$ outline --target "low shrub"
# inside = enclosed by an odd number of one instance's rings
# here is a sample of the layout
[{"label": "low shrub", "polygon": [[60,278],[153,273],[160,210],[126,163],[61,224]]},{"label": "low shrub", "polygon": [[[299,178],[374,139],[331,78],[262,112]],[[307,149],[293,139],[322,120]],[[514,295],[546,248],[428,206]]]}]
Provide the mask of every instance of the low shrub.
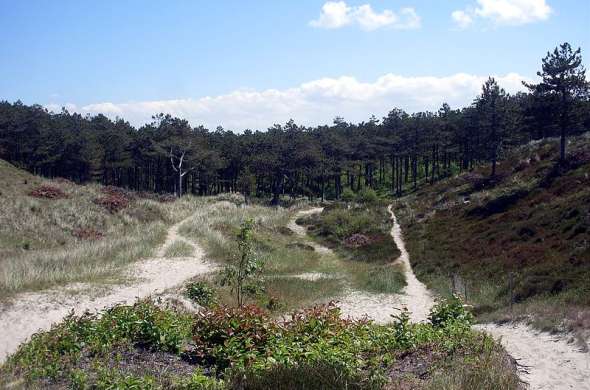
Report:
[{"label": "low shrub", "polygon": [[365,188],[359,192],[357,196],[357,200],[361,203],[369,204],[373,204],[377,203],[379,199],[377,193],[371,188]]},{"label": "low shrub", "polygon": [[105,235],[100,231],[93,228],[77,228],[72,231],[72,235],[77,238],[83,240],[92,240],[90,241],[98,240],[102,239]]},{"label": "low shrub", "polygon": [[216,298],[214,289],[204,282],[199,281],[197,282],[192,282],[187,284],[185,288],[185,295],[190,299],[200,305],[204,307],[210,307],[216,304]]},{"label": "low shrub", "polygon": [[446,327],[453,324],[457,324],[464,325],[468,327],[470,326],[473,320],[472,314],[468,311],[459,297],[454,295],[448,299],[439,300],[432,309],[428,317],[433,326],[438,327]]},{"label": "low shrub", "polygon": [[[252,389],[276,388],[281,389],[364,389],[381,388],[392,379],[389,369],[401,355],[420,348],[434,352],[430,356],[465,356],[472,361],[482,354],[480,336],[464,326],[465,316],[454,302],[440,303],[431,315],[436,324],[410,324],[408,312],[404,311],[389,325],[377,325],[367,320],[354,320],[342,318],[338,307],[333,303],[300,310],[280,319],[271,318],[266,311],[254,306],[230,308],[221,306],[192,315],[158,307],[145,299],[131,306],[117,306],[98,314],[71,315],[49,331],[36,334],[14,354],[0,370],[0,387],[7,379],[24,378],[31,384],[59,383],[65,387],[92,388]],[[161,364],[173,364],[179,371],[162,371],[160,364],[151,364],[150,355]],[[136,358],[131,371],[126,356],[142,357],[139,363]],[[472,368],[477,375],[477,366]]]},{"label": "low shrub", "polygon": [[37,187],[28,194],[33,197],[39,198],[52,199],[64,199],[68,197],[60,188],[54,186],[48,185],[42,185]]},{"label": "low shrub", "polygon": [[349,188],[345,188],[347,189],[344,189],[341,195],[341,200],[345,202],[351,202],[355,200],[356,198],[356,194]]},{"label": "low shrub", "polygon": [[344,244],[346,247],[353,248],[357,248],[369,245],[371,243],[371,239],[365,235],[356,233],[344,239]]},{"label": "low shrub", "polygon": [[101,197],[95,199],[94,202],[99,205],[103,207],[111,213],[116,213],[128,207],[129,203],[129,199],[125,195],[117,193],[113,193],[108,195]]}]

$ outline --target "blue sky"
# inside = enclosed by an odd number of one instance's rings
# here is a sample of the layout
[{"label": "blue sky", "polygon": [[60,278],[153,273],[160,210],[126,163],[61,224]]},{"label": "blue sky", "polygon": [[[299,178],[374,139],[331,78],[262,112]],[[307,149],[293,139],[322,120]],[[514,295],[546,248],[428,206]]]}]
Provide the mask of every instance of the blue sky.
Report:
[{"label": "blue sky", "polygon": [[509,91],[518,89],[520,79],[533,78],[546,51],[565,41],[582,48],[585,65],[590,57],[590,2],[569,0],[457,0],[450,1],[398,0],[373,0],[334,2],[304,0],[290,1],[132,1],[18,1],[0,0],[0,99],[42,104],[55,110],[64,105],[74,111],[123,116],[135,124],[142,124],[156,111],[167,111],[214,128],[218,124],[238,130],[248,127],[263,128],[291,118],[306,124],[328,123],[336,114],[355,121],[374,115],[381,116],[395,105],[409,110],[434,109],[445,99],[456,105],[468,104],[474,97],[481,79],[489,75],[497,75]]}]

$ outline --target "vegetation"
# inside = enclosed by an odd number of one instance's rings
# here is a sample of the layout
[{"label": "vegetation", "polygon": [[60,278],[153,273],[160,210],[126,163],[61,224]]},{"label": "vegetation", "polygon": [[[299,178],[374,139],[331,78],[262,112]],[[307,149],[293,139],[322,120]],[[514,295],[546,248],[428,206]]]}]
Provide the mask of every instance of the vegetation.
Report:
[{"label": "vegetation", "polygon": [[185,294],[187,297],[203,307],[210,307],[215,305],[217,301],[214,289],[208,284],[204,282],[191,282],[186,285],[185,290]]},{"label": "vegetation", "polygon": [[262,272],[262,263],[254,257],[253,248],[253,228],[254,222],[251,218],[242,222],[240,232],[238,236],[238,244],[239,252],[236,257],[235,261],[225,266],[222,274],[221,285],[226,285],[231,287],[232,293],[235,293],[237,305],[241,307],[244,303],[244,297],[247,292],[257,293],[260,288],[260,275]]},{"label": "vegetation", "polygon": [[[321,306],[295,312],[285,320],[273,320],[262,310],[253,306],[230,308],[222,306],[193,315],[161,308],[149,301],[140,301],[132,306],[117,306],[98,314],[71,315],[48,332],[38,333],[15,353],[1,369],[0,385],[17,384],[47,388],[71,387],[75,388],[210,389],[245,389],[282,388],[304,389],[370,388],[419,383],[427,387],[444,380],[453,382],[458,389],[479,388],[486,388],[502,382],[504,389],[517,389],[518,381],[514,371],[491,338],[471,331],[469,318],[464,312],[451,310],[442,302],[435,310],[446,312],[443,316],[434,311],[431,317],[446,318],[442,322],[427,324],[410,324],[404,312],[389,326],[379,326],[366,321],[353,321],[341,318],[338,308],[333,305]],[[426,370],[419,375],[408,357],[417,354],[428,356]],[[459,372],[448,371],[460,363],[462,368]],[[446,360],[452,358],[450,367]]]},{"label": "vegetation", "polygon": [[[120,279],[120,270],[128,264],[151,255],[156,247],[164,241],[166,230],[169,225],[180,220],[204,205],[208,200],[189,197],[173,202],[155,195],[138,193],[94,184],[82,186],[66,180],[45,180],[16,168],[7,162],[0,160],[0,190],[2,200],[0,204],[0,296],[7,297],[18,292],[35,290],[75,282],[106,282]],[[124,208],[106,207],[95,199],[123,198],[127,204]]]},{"label": "vegetation", "polygon": [[276,125],[264,132],[247,130],[239,134],[221,128],[211,131],[201,126],[191,127],[186,120],[162,114],[156,115],[153,122],[136,129],[121,118],[113,121],[102,115],[87,117],[67,112],[49,113],[39,105],[27,106],[20,103],[0,102],[0,157],[32,172],[50,177],[61,176],[77,182],[94,181],[144,191],[199,194],[204,195],[241,191],[245,196],[272,197],[276,202],[281,194],[327,198],[340,198],[346,189],[357,193],[366,187],[401,194],[411,188],[415,189],[421,180],[437,181],[459,170],[467,170],[484,161],[495,161],[499,153],[506,147],[561,134],[564,147],[566,135],[579,134],[590,127],[590,105],[587,96],[588,89],[579,49],[574,51],[566,42],[543,60],[542,83],[530,86],[531,93],[506,94],[499,89],[495,80],[490,78],[472,105],[461,109],[453,109],[444,103],[438,112],[419,112],[410,114],[394,107],[383,119],[373,118],[356,125],[337,118],[331,126],[306,127],[298,125],[292,120],[283,125]]},{"label": "vegetation", "polygon": [[337,203],[324,208],[322,213],[299,219],[298,223],[308,225],[308,232],[314,237],[324,244],[335,250],[337,254],[347,260],[343,265],[355,282],[355,287],[375,292],[397,293],[405,286],[405,279],[401,267],[391,264],[401,255],[390,234],[391,220],[384,204],[379,203],[374,193],[370,195],[363,193],[358,198],[370,202],[366,204],[345,205]]},{"label": "vegetation", "polygon": [[419,278],[427,283],[429,287],[444,295],[450,294],[452,276],[458,274],[467,288],[467,300],[475,306],[475,311],[482,320],[524,319],[545,330],[590,329],[590,292],[588,282],[590,275],[590,221],[588,217],[590,213],[590,136],[587,134],[570,139],[568,159],[560,163],[560,142],[556,139],[532,143],[514,150],[500,162],[495,179],[486,178],[487,167],[481,167],[472,172],[442,181],[431,187],[425,187],[399,201],[396,213],[401,217],[413,267]]},{"label": "vegetation", "polygon": [[[197,241],[205,248],[208,258],[232,267],[233,273],[237,276],[237,267],[243,253],[236,238],[243,233],[243,222],[251,220],[252,225],[248,233],[252,258],[265,265],[256,271],[253,288],[248,288],[242,296],[242,303],[255,304],[280,312],[334,297],[342,291],[343,282],[339,276],[342,270],[338,259],[333,255],[319,253],[298,240],[286,226],[292,217],[293,210],[252,205],[240,207],[228,202],[219,202],[197,211],[194,216],[181,227],[180,233],[186,237]],[[219,277],[208,276],[207,282],[216,284],[220,302],[230,306],[236,304],[236,296],[231,285],[219,286],[219,282],[225,277],[224,271]],[[309,273],[318,273],[327,277],[316,280],[308,280],[300,275]],[[243,287],[251,283],[245,281]]]},{"label": "vegetation", "polygon": [[169,258],[180,257],[187,257],[192,255],[195,249],[189,244],[183,241],[178,240],[172,243],[166,250],[164,256]]}]

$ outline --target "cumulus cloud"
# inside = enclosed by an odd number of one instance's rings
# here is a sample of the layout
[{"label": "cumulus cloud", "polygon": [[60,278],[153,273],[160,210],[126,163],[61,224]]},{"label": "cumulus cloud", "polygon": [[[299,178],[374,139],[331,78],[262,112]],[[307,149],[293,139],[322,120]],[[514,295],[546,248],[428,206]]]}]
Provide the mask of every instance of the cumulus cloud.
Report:
[{"label": "cumulus cloud", "polygon": [[[248,129],[265,129],[276,123],[283,123],[292,118],[301,124],[310,126],[331,123],[336,116],[343,116],[347,121],[356,122],[366,120],[373,114],[379,117],[385,116],[394,106],[412,112],[437,109],[444,101],[456,108],[470,104],[476,95],[480,93],[481,87],[487,77],[460,73],[444,77],[409,77],[392,74],[386,74],[371,82],[362,82],[353,77],[324,78],[308,82],[295,87],[282,90],[272,89],[259,91],[253,90],[237,90],[227,94],[201,98],[120,103],[105,102],[68,109],[85,114],[95,114],[102,113],[112,118],[121,117],[137,126],[151,122],[151,116],[161,112],[188,119],[192,125],[202,124],[212,129],[219,125],[237,131]],[[527,79],[517,74],[511,73],[497,78],[499,84],[509,92],[522,91],[521,81]],[[46,105],[49,110],[59,105]]]},{"label": "cumulus cloud", "polygon": [[452,12],[452,18],[458,28],[463,29],[464,29],[470,26],[473,22],[473,18],[466,12],[462,10],[457,10]]},{"label": "cumulus cloud", "polygon": [[550,17],[552,10],[545,0],[477,0],[477,5],[466,8],[468,9],[454,11],[451,16],[456,25],[460,28],[465,28],[472,24],[474,18],[480,18],[488,20],[497,25],[521,25],[546,20]]},{"label": "cumulus cloud", "polygon": [[310,25],[317,28],[335,29],[351,25],[357,25],[362,29],[366,31],[370,31],[389,26],[396,29],[418,29],[421,25],[421,20],[414,9],[409,7],[403,8],[397,13],[387,9],[381,12],[377,12],[368,4],[353,7],[349,6],[343,1],[328,1],[323,5],[318,19],[310,21]]}]

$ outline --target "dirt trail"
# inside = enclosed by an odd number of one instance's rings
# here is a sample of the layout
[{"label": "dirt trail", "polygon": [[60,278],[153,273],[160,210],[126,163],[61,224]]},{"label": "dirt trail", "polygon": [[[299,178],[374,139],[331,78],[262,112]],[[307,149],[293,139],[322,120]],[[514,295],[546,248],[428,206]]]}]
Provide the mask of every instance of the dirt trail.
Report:
[{"label": "dirt trail", "polygon": [[[155,257],[133,264],[127,272],[132,277],[136,279],[132,284],[116,286],[111,289],[105,294],[96,297],[85,294],[74,294],[81,287],[91,287],[86,285],[76,285],[35,293],[24,293],[14,298],[12,304],[4,308],[0,308],[0,364],[10,354],[16,351],[17,347],[37,331],[50,329],[51,325],[62,320],[72,309],[77,313],[81,313],[87,310],[94,311],[119,303],[131,303],[140,298],[159,293],[181,284],[188,279],[196,275],[212,271],[215,266],[204,261],[204,251],[195,243],[180,236],[178,232],[180,226],[193,217],[191,216],[174,225],[169,229],[165,243],[158,250]],[[166,249],[176,241],[182,241],[193,247],[193,252],[190,257],[174,258],[168,258],[164,257]]]},{"label": "dirt trail", "polygon": [[[415,276],[409,262],[409,256],[404,244],[400,227],[390,206],[388,209],[392,217],[393,223],[391,234],[402,255],[395,261],[404,265],[407,284],[401,294],[371,293],[364,291],[349,289],[346,294],[338,298],[339,304],[343,314],[355,318],[360,318],[366,316],[378,323],[386,323],[392,320],[392,315],[398,314],[403,307],[409,308],[412,321],[417,322],[423,322],[427,320],[428,313],[434,302],[433,298],[426,288]],[[287,226],[300,237],[305,237],[306,231],[304,227],[297,225],[294,218]],[[330,249],[311,241],[307,239],[306,243],[313,246],[315,250],[321,253],[333,253]],[[321,212],[324,208],[314,208],[297,213],[296,218],[303,216]]]}]

